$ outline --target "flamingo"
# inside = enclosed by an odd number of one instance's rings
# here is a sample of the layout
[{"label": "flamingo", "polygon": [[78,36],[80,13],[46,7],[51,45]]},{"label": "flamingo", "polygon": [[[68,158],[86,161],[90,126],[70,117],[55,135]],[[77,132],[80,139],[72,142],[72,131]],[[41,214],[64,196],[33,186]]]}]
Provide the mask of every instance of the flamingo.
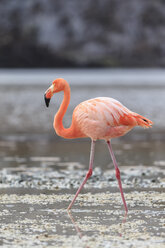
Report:
[{"label": "flamingo", "polygon": [[64,95],[63,100],[58,111],[55,116],[53,125],[56,133],[60,136],[67,139],[83,138],[88,137],[91,139],[91,147],[89,164],[89,168],[87,173],[82,183],[76,193],[73,199],[69,205],[67,210],[70,210],[74,203],[78,195],[87,181],[88,180],[92,176],[95,145],[96,141],[101,139],[106,141],[115,169],[117,179],[126,214],[128,210],[123,191],[122,186],[120,175],[120,171],[113,152],[111,144],[111,139],[125,135],[128,132],[135,126],[140,126],[146,128],[152,127],[152,121],[136,113],[131,111],[123,105],[118,101],[112,98],[104,97],[99,97],[87,100],[77,105],[73,112],[72,118],[72,122],[69,128],[65,128],[63,125],[63,118],[67,110],[70,100],[70,87],[67,81],[62,78],[58,78],[53,81],[51,86],[47,89],[44,96],[46,105],[48,108],[50,100],[54,94],[63,91]]}]

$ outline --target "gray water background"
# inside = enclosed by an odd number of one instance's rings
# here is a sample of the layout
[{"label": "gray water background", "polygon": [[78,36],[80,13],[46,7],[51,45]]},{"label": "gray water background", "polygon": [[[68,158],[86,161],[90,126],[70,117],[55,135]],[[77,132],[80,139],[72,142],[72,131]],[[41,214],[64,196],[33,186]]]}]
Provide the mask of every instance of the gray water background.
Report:
[{"label": "gray water background", "polygon": [[[78,70],[70,69],[49,69],[27,70],[9,70],[0,70],[0,119],[1,123],[0,128],[0,133],[3,134],[53,134],[52,125],[54,115],[57,111],[62,100],[63,94],[61,93],[55,95],[52,99],[49,110],[46,108],[43,98],[44,92],[57,77],[63,77],[70,83],[71,89],[71,101],[68,110],[64,119],[64,125],[70,126],[72,113],[76,105],[85,100],[99,96],[111,97],[118,100],[130,109],[150,119],[154,122],[154,128],[148,132],[152,135],[165,129],[164,123],[165,109],[165,71],[160,69],[142,69],[126,70],[118,69],[114,70],[108,69],[76,69]],[[142,132],[138,127],[137,131]]]}]

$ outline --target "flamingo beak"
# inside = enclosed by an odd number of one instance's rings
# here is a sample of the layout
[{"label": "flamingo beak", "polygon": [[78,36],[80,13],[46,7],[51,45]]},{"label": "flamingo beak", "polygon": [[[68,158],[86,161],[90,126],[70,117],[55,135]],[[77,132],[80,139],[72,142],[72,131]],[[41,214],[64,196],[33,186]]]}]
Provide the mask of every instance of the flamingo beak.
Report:
[{"label": "flamingo beak", "polygon": [[53,95],[54,86],[52,84],[51,88],[50,86],[46,92],[45,91],[44,97],[46,106],[49,107],[50,100]]},{"label": "flamingo beak", "polygon": [[46,106],[49,107],[50,99],[52,98],[48,98],[47,99],[46,94],[45,92],[44,97]]}]

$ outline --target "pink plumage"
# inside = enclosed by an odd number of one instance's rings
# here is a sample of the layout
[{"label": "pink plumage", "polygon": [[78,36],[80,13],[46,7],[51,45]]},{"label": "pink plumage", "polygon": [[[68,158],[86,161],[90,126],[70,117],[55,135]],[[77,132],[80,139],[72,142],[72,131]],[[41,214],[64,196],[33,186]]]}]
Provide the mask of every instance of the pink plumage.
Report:
[{"label": "pink plumage", "polygon": [[112,98],[105,97],[101,97],[88,100],[81,103],[76,107],[73,113],[72,122],[71,126],[68,128],[64,128],[63,123],[63,118],[67,110],[69,104],[70,98],[70,88],[68,83],[63,79],[61,78],[54,80],[52,86],[46,91],[45,96],[45,101],[48,108],[50,100],[54,93],[64,91],[64,98],[60,107],[54,119],[54,128],[57,134],[62,137],[69,139],[77,138],[90,137],[92,142],[91,143],[91,151],[90,156],[89,169],[83,181],[68,208],[69,210],[75,201],[79,193],[88,179],[92,175],[94,155],[95,143],[97,139],[104,139],[107,143],[108,147],[115,169],[121,195],[122,199],[125,208],[126,214],[128,210],[124,196],[120,177],[120,173],[112,148],[111,144],[110,139],[121,136],[125,134],[129,131],[135,126],[141,126],[145,128],[151,127],[152,121],[136,113],[131,111],[123,105],[118,101]]},{"label": "pink plumage", "polygon": [[[131,111],[123,105],[118,101],[112,98],[104,97],[100,97],[85,101],[79,104],[75,109],[73,113],[74,120],[81,131],[85,136],[89,137],[94,140],[101,139],[109,140],[109,139],[121,136],[125,134],[135,126],[143,124],[143,126],[148,127],[151,125],[151,121]],[[138,120],[141,119],[142,124]]]}]

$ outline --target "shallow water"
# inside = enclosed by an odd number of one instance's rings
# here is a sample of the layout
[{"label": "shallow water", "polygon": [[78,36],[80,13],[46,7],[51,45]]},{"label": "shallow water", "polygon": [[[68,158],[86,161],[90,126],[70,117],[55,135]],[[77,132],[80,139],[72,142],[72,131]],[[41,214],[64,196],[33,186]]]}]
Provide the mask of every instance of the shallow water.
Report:
[{"label": "shallow water", "polygon": [[[112,70],[108,69],[96,70],[43,70],[0,70],[0,106],[4,106],[0,108],[0,118],[1,122],[0,129],[0,134],[6,135],[15,133],[16,134],[54,134],[52,126],[54,115],[57,111],[62,100],[63,93],[55,94],[50,103],[49,108],[46,108],[44,100],[44,93],[54,79],[58,77],[64,77],[70,83],[71,89],[71,100],[65,116],[64,117],[64,124],[66,127],[70,125],[71,121],[71,117],[74,109],[79,103],[88,99],[102,96],[115,98],[131,110],[140,114],[152,120],[154,124],[152,131],[142,133],[144,136],[143,141],[155,135],[157,135],[160,140],[165,139],[164,131],[165,101],[165,70]],[[130,137],[131,133],[125,137]],[[135,136],[135,128],[133,133]],[[140,128],[136,130],[141,130]]]},{"label": "shallow water", "polygon": [[93,174],[77,199],[69,215],[66,210],[77,189],[84,177],[88,167],[90,144],[89,140],[64,141],[59,139],[58,142],[47,137],[41,137],[38,139],[28,137],[24,137],[17,139],[13,136],[0,138],[0,210],[0,219],[1,223],[0,230],[0,245],[4,247],[81,247],[150,247],[156,248],[165,246],[165,176],[165,157],[164,153],[165,147],[165,143],[158,141],[147,142],[141,141],[126,141],[122,139],[113,140],[113,146],[116,157],[120,167],[124,191],[129,211],[127,217],[124,216],[124,210],[118,188],[112,163],[106,145],[102,142],[97,142],[94,170]]}]

